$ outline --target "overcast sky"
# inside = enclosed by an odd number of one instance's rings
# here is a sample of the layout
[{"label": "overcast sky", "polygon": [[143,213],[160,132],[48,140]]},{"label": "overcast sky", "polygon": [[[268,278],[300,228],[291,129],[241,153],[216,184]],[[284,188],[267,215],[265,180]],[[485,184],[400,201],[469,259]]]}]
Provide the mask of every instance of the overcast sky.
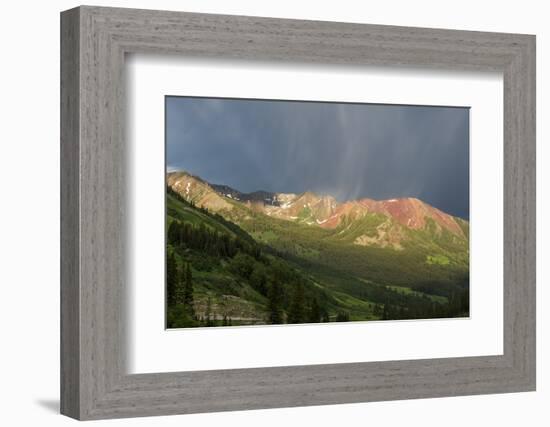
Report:
[{"label": "overcast sky", "polygon": [[211,98],[167,97],[166,105],[167,170],[183,169],[212,183],[228,185],[242,192],[250,192],[258,190],[299,193],[309,190],[317,193],[334,195],[340,201],[367,197],[379,200],[402,197],[416,197],[448,213],[469,219],[469,112],[468,108],[403,106],[310,102],[217,99]]}]

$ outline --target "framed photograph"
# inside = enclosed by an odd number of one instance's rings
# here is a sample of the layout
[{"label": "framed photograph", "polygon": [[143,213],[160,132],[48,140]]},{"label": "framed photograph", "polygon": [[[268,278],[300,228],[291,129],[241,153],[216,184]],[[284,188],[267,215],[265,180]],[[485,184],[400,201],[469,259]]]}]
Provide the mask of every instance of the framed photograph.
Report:
[{"label": "framed photograph", "polygon": [[61,412],[78,420],[283,407],[535,390],[535,36],[527,35],[367,25],[83,6],[61,14],[61,234]]},{"label": "framed photograph", "polygon": [[469,108],[461,107],[359,104],[273,100],[170,97],[166,98],[166,272],[167,328],[176,328],[469,317]]}]

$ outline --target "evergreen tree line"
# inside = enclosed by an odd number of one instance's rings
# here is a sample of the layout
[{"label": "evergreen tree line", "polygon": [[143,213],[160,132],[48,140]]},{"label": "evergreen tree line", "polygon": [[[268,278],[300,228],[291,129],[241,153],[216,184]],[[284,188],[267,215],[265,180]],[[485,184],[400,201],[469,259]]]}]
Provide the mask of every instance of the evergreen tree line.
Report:
[{"label": "evergreen tree line", "polygon": [[377,305],[375,309],[375,314],[381,315],[382,320],[417,319],[440,318],[446,318],[463,316],[467,316],[469,312],[469,290],[454,291],[448,298],[448,302],[444,303],[433,301],[427,296],[408,299],[406,305],[396,305],[388,301],[382,305]]},{"label": "evergreen tree line", "polygon": [[[190,223],[174,220],[169,228],[169,242],[177,248],[189,248],[203,251],[212,256],[217,256],[229,259],[228,270],[251,285],[257,292],[267,298],[267,322],[271,324],[329,322],[328,306],[328,297],[311,292],[311,285],[296,271],[280,261],[261,256],[261,252],[256,248],[241,240],[210,229],[204,225],[196,226]],[[448,303],[433,302],[429,297],[396,292],[380,285],[366,285],[360,297],[376,302],[373,314],[385,320],[455,317],[469,313],[469,299],[468,290],[454,291],[448,299]],[[213,326],[214,322],[208,313],[203,317],[196,317],[193,308],[193,289],[190,263],[185,263],[184,272],[178,272],[173,253],[168,256],[167,264],[168,286],[168,306],[182,304],[185,309],[180,315],[185,315],[187,326]],[[335,321],[340,322],[349,321],[349,313],[340,310],[336,315]],[[222,324],[230,324],[230,319],[224,318]]]},{"label": "evergreen tree line", "polygon": [[167,255],[166,266],[166,290],[168,310],[167,323],[169,328],[194,326],[197,319],[195,313],[194,304],[192,271],[190,263],[185,263],[181,269],[178,265],[174,252],[170,251]]},{"label": "evergreen tree line", "polygon": [[[467,275],[459,281],[452,284],[426,281],[412,288],[418,294],[401,292],[384,285],[372,283],[368,284],[362,283],[357,284],[357,280],[353,277],[347,277],[346,272],[339,272],[338,278],[333,275],[335,271],[325,265],[297,258],[291,254],[277,253],[282,258],[294,262],[311,271],[324,271],[324,275],[337,282],[341,288],[351,295],[361,300],[374,302],[373,314],[383,320],[416,319],[454,317],[467,316],[469,312],[469,279]],[[349,314],[344,312],[337,312],[336,321],[344,321],[349,320]],[[447,303],[433,301],[428,295],[435,295],[447,298]]]},{"label": "evergreen tree line", "polygon": [[167,235],[168,243],[177,248],[183,247],[204,252],[214,257],[231,258],[235,256],[239,252],[247,254],[256,259],[260,259],[261,251],[259,245],[248,242],[239,237],[234,237],[211,228],[202,223],[197,226],[189,222],[182,222],[178,220],[173,220],[169,226]]},{"label": "evergreen tree line", "polygon": [[[239,225],[225,219],[223,216],[216,212],[211,212],[206,208],[201,206],[197,206],[193,201],[188,201],[182,196],[178,192],[174,191],[171,187],[167,186],[167,194],[174,198],[184,205],[192,208],[214,219],[230,230],[238,237],[249,243],[257,245],[256,241],[245,231],[239,227]],[[177,217],[177,213],[172,216]]]},{"label": "evergreen tree line", "polygon": [[314,288],[312,284],[295,270],[284,263],[273,258],[263,257],[259,260],[254,259],[249,255],[240,252],[230,262],[228,266],[229,271],[248,283],[255,291],[267,298],[267,323],[271,324],[296,323],[316,323],[329,321],[328,307],[329,299],[325,293]]},{"label": "evergreen tree line", "polygon": [[[294,269],[283,262],[262,254],[261,246],[236,224],[226,220],[219,214],[210,212],[204,208],[196,206],[168,187],[167,192],[183,204],[191,207],[214,219],[233,232],[235,236],[215,230],[201,222],[198,226],[187,221],[173,220],[168,228],[167,241],[183,259],[185,249],[195,250],[213,257],[227,259],[229,271],[250,284],[252,288],[267,299],[267,322],[272,324],[291,323],[308,323],[329,322],[328,306],[328,297],[316,289]],[[205,314],[204,319],[194,317],[198,325],[212,326],[214,322]],[[349,314],[340,312],[339,321],[349,320]],[[179,304],[178,300],[169,300],[169,304]],[[224,319],[221,324],[230,323],[231,319]],[[208,303],[206,312],[210,311]]]},{"label": "evergreen tree line", "polygon": [[[189,222],[174,219],[169,226],[167,236],[168,242],[181,257],[185,259],[185,250],[190,249],[215,257],[227,259],[227,269],[241,280],[249,283],[252,288],[267,299],[267,322],[271,324],[294,323],[308,323],[329,322],[329,316],[327,307],[328,297],[317,290],[295,270],[283,262],[267,256],[263,256],[259,245],[250,243],[240,238],[217,231],[203,224],[195,225]],[[173,312],[185,317],[184,323],[188,326],[214,326],[215,322],[205,314],[204,318],[197,317],[191,307],[193,299],[185,298],[188,292],[192,292],[192,276],[189,262],[185,263],[183,274],[178,271],[174,253],[169,253],[167,260],[168,307],[183,305],[186,309],[178,308]],[[338,319],[343,322],[347,317],[343,314]],[[231,319],[225,319],[222,324],[231,322]]]}]

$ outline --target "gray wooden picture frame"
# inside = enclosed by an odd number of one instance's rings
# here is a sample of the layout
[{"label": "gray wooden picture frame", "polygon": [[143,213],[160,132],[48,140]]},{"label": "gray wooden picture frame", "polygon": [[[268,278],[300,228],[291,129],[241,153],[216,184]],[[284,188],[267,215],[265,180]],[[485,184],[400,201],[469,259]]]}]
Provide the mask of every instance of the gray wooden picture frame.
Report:
[{"label": "gray wooden picture frame", "polygon": [[[263,18],[83,6],[61,13],[61,413],[80,420],[221,411],[525,391],[535,390],[535,36],[526,35]],[[434,359],[129,375],[126,371],[125,279],[126,275],[125,179],[125,104],[124,62],[126,53],[176,54],[197,57],[236,58],[351,65],[380,65],[424,67],[455,70],[487,70],[503,72],[504,83],[504,355]]]}]

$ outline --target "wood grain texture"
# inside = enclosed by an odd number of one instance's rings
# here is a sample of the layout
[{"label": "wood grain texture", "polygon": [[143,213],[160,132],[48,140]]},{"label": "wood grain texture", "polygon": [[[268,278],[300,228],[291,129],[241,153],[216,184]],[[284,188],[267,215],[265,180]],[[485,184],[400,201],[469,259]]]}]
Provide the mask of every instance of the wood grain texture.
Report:
[{"label": "wood grain texture", "polygon": [[80,93],[79,78],[79,10],[65,12],[61,21],[61,109],[60,114],[62,126],[60,132],[61,137],[60,162],[62,166],[61,183],[61,225],[61,275],[61,338],[61,368],[60,372],[61,400],[61,412],[76,418],[80,413],[80,386],[79,375],[80,369],[79,322],[80,314],[79,310],[80,290],[79,285],[79,165],[79,97]]},{"label": "wood grain texture", "polygon": [[[61,385],[62,413],[78,419],[95,419],[297,406],[535,390],[535,36],[446,30],[125,9],[82,7],[62,13],[62,271],[62,374]],[[190,372],[128,375],[125,366],[126,348],[125,299],[128,274],[126,262],[126,172],[124,55],[128,53],[175,54],[184,56],[291,62],[297,66],[308,62],[341,66],[384,65],[429,68],[500,71],[504,73],[504,213],[504,355],[496,356]]]}]

